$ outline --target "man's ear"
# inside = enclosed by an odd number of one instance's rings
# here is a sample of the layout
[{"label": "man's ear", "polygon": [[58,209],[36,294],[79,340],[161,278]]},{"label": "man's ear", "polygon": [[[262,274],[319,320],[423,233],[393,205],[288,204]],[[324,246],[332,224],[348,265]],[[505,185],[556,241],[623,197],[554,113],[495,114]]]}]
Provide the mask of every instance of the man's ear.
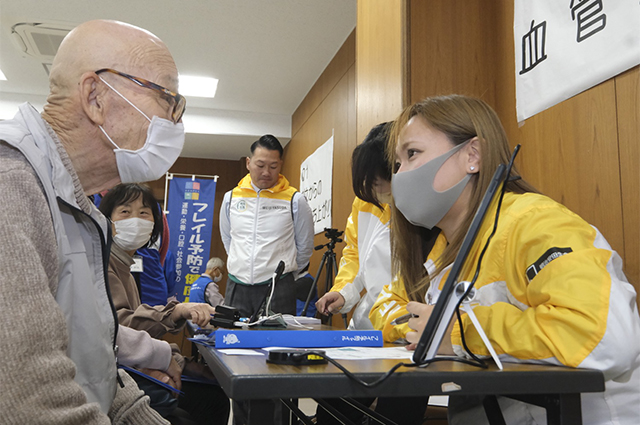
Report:
[{"label": "man's ear", "polygon": [[105,93],[107,89],[106,85],[102,84],[98,76],[95,72],[86,72],[80,77],[79,90],[80,102],[85,115],[93,122],[97,125],[102,125],[105,120],[105,107],[104,103]]},{"label": "man's ear", "polygon": [[251,158],[250,157],[246,157],[246,167],[249,172],[250,170],[250,168],[249,167]]},{"label": "man's ear", "polygon": [[479,172],[481,163],[480,150],[480,142],[477,136],[469,140],[467,145],[464,149],[465,166],[467,174],[474,174]]}]

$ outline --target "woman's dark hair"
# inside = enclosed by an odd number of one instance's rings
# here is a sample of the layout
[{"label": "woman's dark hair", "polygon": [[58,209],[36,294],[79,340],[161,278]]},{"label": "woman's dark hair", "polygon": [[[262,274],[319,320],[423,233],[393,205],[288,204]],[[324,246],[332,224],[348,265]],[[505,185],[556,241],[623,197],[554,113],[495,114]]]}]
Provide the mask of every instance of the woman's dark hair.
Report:
[{"label": "woman's dark hair", "polygon": [[387,122],[379,124],[372,128],[362,143],[355,148],[352,154],[351,162],[353,191],[357,197],[366,202],[373,204],[382,210],[383,207],[377,197],[374,185],[376,177],[387,181],[391,181],[391,168],[386,153],[387,141],[392,122]]},{"label": "woman's dark hair", "polygon": [[148,186],[136,183],[118,184],[104,195],[100,203],[99,209],[106,217],[110,219],[112,212],[118,206],[134,201],[142,196],[142,202],[144,206],[150,208],[152,212],[154,221],[154,225],[149,242],[145,246],[150,246],[154,244],[163,231],[163,220],[160,208],[157,200]]}]

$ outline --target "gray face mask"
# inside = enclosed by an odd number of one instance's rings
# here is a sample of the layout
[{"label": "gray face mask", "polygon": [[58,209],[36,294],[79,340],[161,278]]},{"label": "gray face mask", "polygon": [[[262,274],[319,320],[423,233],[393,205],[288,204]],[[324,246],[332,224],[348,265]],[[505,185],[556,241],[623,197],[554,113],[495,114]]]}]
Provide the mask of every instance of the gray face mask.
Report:
[{"label": "gray face mask", "polygon": [[395,205],[410,223],[414,225],[431,229],[440,221],[451,208],[460,196],[472,174],[467,174],[462,180],[452,187],[442,192],[436,191],[433,187],[436,174],[444,163],[448,159],[466,144],[466,142],[456,146],[441,156],[437,157],[413,170],[394,174],[392,178],[392,191]]}]

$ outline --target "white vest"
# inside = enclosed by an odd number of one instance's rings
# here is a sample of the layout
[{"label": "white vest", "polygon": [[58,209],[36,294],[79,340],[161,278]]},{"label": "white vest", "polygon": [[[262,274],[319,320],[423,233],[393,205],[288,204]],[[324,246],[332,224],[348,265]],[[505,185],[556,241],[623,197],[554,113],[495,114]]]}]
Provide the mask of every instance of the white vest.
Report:
[{"label": "white vest", "polygon": [[231,240],[228,258],[228,273],[244,284],[262,283],[270,279],[281,260],[285,262],[285,273],[296,271],[298,267],[296,259],[297,253],[292,207],[292,199],[296,191],[282,176],[275,190],[265,189],[257,192],[251,187],[250,176],[246,176],[233,191],[229,205],[230,228]]}]

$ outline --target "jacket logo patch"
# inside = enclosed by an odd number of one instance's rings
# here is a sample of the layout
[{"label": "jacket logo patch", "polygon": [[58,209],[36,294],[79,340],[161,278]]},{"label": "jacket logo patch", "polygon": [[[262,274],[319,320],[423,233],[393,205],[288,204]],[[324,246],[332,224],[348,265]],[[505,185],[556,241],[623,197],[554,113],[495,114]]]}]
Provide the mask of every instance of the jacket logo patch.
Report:
[{"label": "jacket logo patch", "polygon": [[552,261],[566,254],[573,252],[571,248],[565,248],[553,247],[548,250],[535,262],[526,269],[526,274],[529,282],[545,267]]},{"label": "jacket logo patch", "polygon": [[246,201],[242,200],[240,200],[236,205],[236,210],[239,212],[244,212],[247,208]]}]

